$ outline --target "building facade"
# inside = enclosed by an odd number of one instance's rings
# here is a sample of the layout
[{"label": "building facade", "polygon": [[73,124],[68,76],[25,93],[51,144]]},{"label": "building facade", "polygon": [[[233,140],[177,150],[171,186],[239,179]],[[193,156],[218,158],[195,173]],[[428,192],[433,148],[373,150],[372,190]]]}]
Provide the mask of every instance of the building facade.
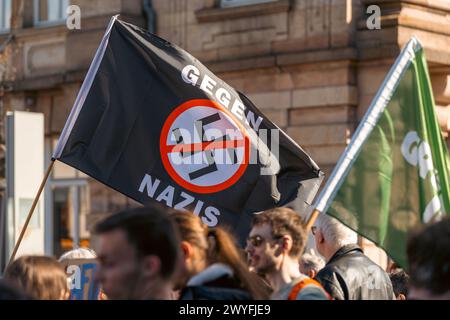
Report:
[{"label": "building facade", "polygon": [[[188,51],[229,84],[245,94],[271,119],[303,147],[325,172],[329,175],[389,69],[405,43],[414,35],[418,37],[425,49],[430,71],[440,124],[449,145],[450,116],[450,1],[446,0],[155,0],[0,0],[0,42],[1,48],[0,69],[0,98],[2,117],[9,110],[25,110],[44,113],[48,161],[107,24],[113,14],[119,14],[121,19],[148,29]],[[57,254],[77,243],[87,243],[91,226],[104,215],[136,204],[131,200],[73,169],[58,163],[47,186],[46,202],[47,252]],[[79,6],[81,14],[81,30],[69,30],[66,25],[66,7],[71,4]],[[365,243],[366,252],[374,252],[374,259],[383,264],[385,257],[379,256],[375,247]],[[380,23],[380,29],[374,28],[374,21]],[[379,10],[379,20],[374,20]]]}]

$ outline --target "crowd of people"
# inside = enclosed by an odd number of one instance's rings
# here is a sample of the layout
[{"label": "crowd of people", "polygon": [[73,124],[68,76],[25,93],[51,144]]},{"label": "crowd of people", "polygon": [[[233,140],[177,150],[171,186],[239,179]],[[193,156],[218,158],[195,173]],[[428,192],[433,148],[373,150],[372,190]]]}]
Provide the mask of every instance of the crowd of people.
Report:
[{"label": "crowd of people", "polygon": [[209,228],[196,215],[156,205],[130,209],[110,216],[96,225],[95,232],[99,243],[95,251],[83,248],[76,249],[64,254],[59,260],[46,256],[21,256],[7,267],[0,282],[0,299],[66,300],[71,298],[71,279],[67,274],[65,261],[73,259],[96,259],[98,268],[95,273],[95,282],[101,287],[97,299],[234,300],[365,300],[450,299],[450,217],[426,226],[411,233],[408,240],[407,253],[409,261],[408,272],[395,266],[386,271],[366,256],[358,245],[357,234],[327,214],[320,214],[312,228],[316,250],[305,250],[307,239],[307,231],[303,220],[299,214],[288,208],[276,208],[255,215],[245,248],[239,246],[231,231],[221,227]]}]

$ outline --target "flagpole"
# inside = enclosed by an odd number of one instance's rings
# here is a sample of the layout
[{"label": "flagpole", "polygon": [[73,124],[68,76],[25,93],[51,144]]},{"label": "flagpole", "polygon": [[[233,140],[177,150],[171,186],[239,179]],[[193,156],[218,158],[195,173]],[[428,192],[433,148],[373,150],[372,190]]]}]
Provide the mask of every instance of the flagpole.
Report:
[{"label": "flagpole", "polygon": [[310,215],[306,223],[306,232],[308,233],[311,228],[316,220],[318,216],[320,213],[320,211],[316,209],[314,209]]},{"label": "flagpole", "polygon": [[339,159],[326,184],[314,204],[314,210],[309,219],[308,223],[312,224],[317,217],[318,213],[313,212],[316,211],[325,213],[330,205],[342,183],[358,155],[364,143],[376,124],[378,120],[391,98],[393,93],[399,82],[401,77],[415,56],[415,52],[421,48],[419,41],[414,36],[403,49],[380,87],[366,113],[360,123],[350,142]]},{"label": "flagpole", "polygon": [[55,161],[56,160],[52,159],[48,167],[44,177],[39,188],[36,196],[29,211],[27,218],[23,226],[19,237],[16,243],[13,251],[8,263],[8,267],[10,265],[13,260],[14,262],[15,257],[20,245],[23,238],[26,230],[31,219],[34,211],[38,203],[41,194],[48,179],[54,165]]},{"label": "flagpole", "polygon": [[318,199],[314,202],[314,209],[310,215],[306,223],[306,231],[309,231],[320,213],[326,211],[340,186],[343,180],[347,176],[348,171],[356,157],[358,152],[368,135],[375,125],[377,119],[386,106],[400,78],[400,76],[414,56],[414,52],[420,48],[420,44],[416,38],[412,38],[404,48],[386,77],[371,104],[369,108],[344,152],[341,156],[325,186],[319,195]]}]

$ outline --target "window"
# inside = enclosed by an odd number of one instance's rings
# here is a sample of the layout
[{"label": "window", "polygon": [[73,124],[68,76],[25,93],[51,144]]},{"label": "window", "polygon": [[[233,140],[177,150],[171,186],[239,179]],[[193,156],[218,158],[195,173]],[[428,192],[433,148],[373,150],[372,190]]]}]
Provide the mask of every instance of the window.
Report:
[{"label": "window", "polygon": [[[90,238],[89,227],[88,222],[90,214],[90,191],[88,177],[79,171],[72,168],[61,162],[56,161],[46,186],[44,213],[45,235],[45,248],[47,254],[59,256],[64,252],[80,246],[89,246]],[[52,154],[57,142],[58,137],[50,137],[46,139],[46,144],[47,164],[50,160],[50,154]]]},{"label": "window", "polygon": [[202,23],[205,22],[213,22],[254,17],[264,15],[269,15],[279,13],[287,13],[291,7],[291,0],[222,0],[214,7],[204,8],[196,11],[195,14],[198,22]]},{"label": "window", "polygon": [[220,5],[221,3],[221,7],[234,7],[261,3],[272,2],[277,1],[275,0],[221,0]]},{"label": "window", "polygon": [[0,0],[0,32],[6,31],[10,29],[11,8],[11,0]]},{"label": "window", "polygon": [[58,24],[64,22],[67,16],[66,11],[69,4],[69,0],[34,0],[34,10],[35,24],[40,25],[47,25]]},{"label": "window", "polygon": [[58,256],[67,251],[82,246],[89,246],[90,235],[88,230],[87,221],[87,217],[89,210],[89,192],[87,180],[54,180],[50,181],[52,193],[50,196],[53,200],[52,206],[53,216],[53,253]]}]

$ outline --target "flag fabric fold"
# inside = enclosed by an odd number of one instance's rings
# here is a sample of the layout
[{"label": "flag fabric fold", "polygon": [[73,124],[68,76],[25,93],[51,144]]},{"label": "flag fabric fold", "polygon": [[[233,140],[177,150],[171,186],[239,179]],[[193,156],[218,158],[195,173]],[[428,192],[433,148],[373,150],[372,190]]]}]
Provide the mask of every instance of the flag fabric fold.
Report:
[{"label": "flag fabric fold", "polygon": [[408,42],[388,74],[362,121],[315,204],[316,210],[329,214],[386,250],[387,254],[401,266],[406,267],[406,244],[408,231],[427,222],[438,220],[450,212],[449,177],[448,151],[441,133],[434,107],[434,101],[424,53],[418,40],[414,38]]},{"label": "flag fabric fold", "polygon": [[69,118],[58,142],[53,157],[85,173],[112,188],[143,204],[153,201],[178,209],[194,211],[208,226],[227,225],[242,237],[246,236],[253,213],[284,205],[300,197],[306,207],[310,205],[323,177],[319,167],[300,147],[256,108],[249,99],[218,78],[190,54],[161,38],[113,17],[86,77]]}]

